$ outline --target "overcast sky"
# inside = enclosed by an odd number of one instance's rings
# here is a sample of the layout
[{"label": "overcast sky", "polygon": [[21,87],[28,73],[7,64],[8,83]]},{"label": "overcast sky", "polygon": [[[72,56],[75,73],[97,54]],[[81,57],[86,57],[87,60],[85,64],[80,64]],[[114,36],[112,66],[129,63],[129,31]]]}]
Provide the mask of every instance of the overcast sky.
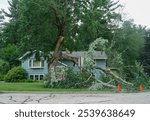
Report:
[{"label": "overcast sky", "polygon": [[[150,0],[120,0],[120,3],[124,5],[125,7],[124,6],[124,11],[126,14],[126,18],[130,19],[128,18],[134,19],[134,22],[137,24],[145,25],[149,27],[150,29],[150,6],[149,8],[150,4],[149,5],[150,1]],[[0,8],[7,9],[8,5],[7,0],[0,0]]]},{"label": "overcast sky", "polygon": [[128,18],[133,18],[135,23],[138,24],[145,25],[149,27],[150,29],[150,0],[120,0],[120,4],[121,2],[125,7],[124,6],[124,11],[126,14]]}]

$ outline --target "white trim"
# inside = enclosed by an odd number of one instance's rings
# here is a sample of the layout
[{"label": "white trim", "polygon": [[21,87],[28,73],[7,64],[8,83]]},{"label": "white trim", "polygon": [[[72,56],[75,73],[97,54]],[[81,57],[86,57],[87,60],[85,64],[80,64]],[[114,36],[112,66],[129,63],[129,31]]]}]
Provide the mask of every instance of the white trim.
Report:
[{"label": "white trim", "polygon": [[[29,54],[31,54],[31,52],[32,52],[34,55],[36,51],[38,51],[38,50],[34,50],[35,51],[28,51],[19,58],[19,60],[21,60],[26,56]],[[40,51],[38,52],[42,53],[43,53],[43,52],[39,50]]]}]

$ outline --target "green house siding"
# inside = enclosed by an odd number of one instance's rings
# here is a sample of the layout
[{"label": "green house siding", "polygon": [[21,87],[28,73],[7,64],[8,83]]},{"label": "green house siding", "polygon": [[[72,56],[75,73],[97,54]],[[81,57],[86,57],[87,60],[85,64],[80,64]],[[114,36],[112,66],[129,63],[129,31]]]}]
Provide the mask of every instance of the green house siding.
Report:
[{"label": "green house siding", "polygon": [[29,75],[44,75],[48,73],[48,66],[47,61],[44,61],[44,67],[42,68],[30,68],[29,65],[29,59],[22,61],[21,67],[22,66],[27,72],[29,77]]},{"label": "green house siding", "polygon": [[[102,68],[106,68],[106,60],[102,59],[99,59],[95,60],[96,67],[97,66]],[[98,69],[93,69],[92,71],[96,78],[98,79],[103,73],[103,72]]]},{"label": "green house siding", "polygon": [[103,68],[106,68],[106,60],[102,59],[96,59],[95,62],[96,66]]}]

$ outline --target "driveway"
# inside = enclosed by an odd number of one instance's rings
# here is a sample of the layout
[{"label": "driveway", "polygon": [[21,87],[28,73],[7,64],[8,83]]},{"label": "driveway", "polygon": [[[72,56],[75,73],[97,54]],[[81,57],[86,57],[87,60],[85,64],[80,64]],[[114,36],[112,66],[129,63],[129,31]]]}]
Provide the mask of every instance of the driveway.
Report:
[{"label": "driveway", "polygon": [[150,104],[150,92],[134,93],[99,93],[79,92],[72,93],[70,92],[49,92],[31,92],[33,93],[25,92],[0,92],[0,104]]}]

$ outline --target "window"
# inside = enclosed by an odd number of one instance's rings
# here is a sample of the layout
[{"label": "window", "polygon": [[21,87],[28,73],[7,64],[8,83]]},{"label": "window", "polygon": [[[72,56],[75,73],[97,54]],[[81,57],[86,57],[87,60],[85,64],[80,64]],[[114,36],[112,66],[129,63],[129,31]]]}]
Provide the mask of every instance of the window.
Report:
[{"label": "window", "polygon": [[33,75],[29,75],[30,79],[37,80],[41,80],[45,77],[44,76],[43,74],[35,75],[37,74]]},{"label": "window", "polygon": [[44,60],[39,61],[35,60],[29,60],[29,67],[32,68],[44,68]]},{"label": "window", "polygon": [[34,75],[30,75],[30,79],[34,79]]},{"label": "window", "polygon": [[33,67],[41,67],[41,62],[39,61],[33,60]]},{"label": "window", "polygon": [[39,75],[35,75],[35,80],[39,80]]},{"label": "window", "polygon": [[45,77],[43,75],[40,75],[40,80],[41,80]]}]

